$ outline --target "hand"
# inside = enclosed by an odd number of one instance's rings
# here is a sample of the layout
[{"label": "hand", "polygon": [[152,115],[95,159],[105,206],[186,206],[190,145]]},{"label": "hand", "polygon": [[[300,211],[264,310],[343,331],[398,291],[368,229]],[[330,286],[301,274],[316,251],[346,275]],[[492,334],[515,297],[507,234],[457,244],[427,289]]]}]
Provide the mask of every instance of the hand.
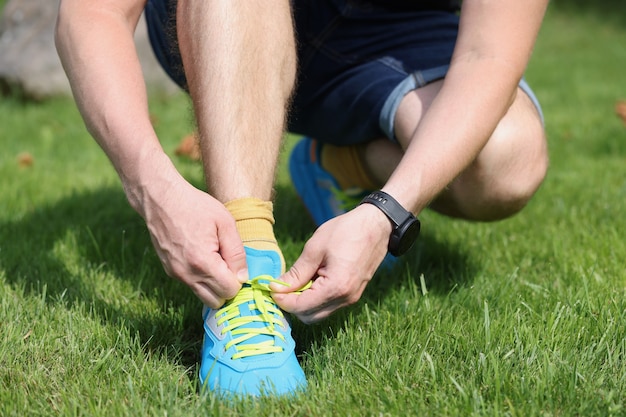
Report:
[{"label": "hand", "polygon": [[145,199],[142,209],[153,244],[166,272],[171,276],[187,284],[203,303],[212,308],[220,308],[226,300],[234,297],[248,277],[248,273],[244,248],[235,226],[235,221],[222,203],[191,185],[178,175],[163,191]]},{"label": "hand", "polygon": [[[286,282],[289,287],[272,284],[273,298],[283,310],[294,314],[304,323],[311,323],[327,317],[339,308],[352,304],[359,300],[366,286],[385,256],[391,230],[391,224],[386,216],[378,209],[371,205],[361,205],[350,212],[333,219],[320,226],[305,246],[301,255],[294,264],[279,280]],[[301,293],[292,293],[307,284],[310,280],[314,280],[312,286]]]}]

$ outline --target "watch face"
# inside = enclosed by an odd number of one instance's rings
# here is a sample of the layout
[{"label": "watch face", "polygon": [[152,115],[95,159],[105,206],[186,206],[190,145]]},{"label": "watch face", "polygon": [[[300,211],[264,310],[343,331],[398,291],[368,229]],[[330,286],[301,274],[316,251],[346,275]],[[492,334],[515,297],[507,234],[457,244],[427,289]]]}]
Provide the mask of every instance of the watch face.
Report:
[{"label": "watch face", "polygon": [[418,236],[420,232],[420,222],[416,219],[412,219],[405,223],[402,227],[403,230],[397,230],[401,235],[397,251],[398,255],[401,255],[405,253],[411,248]]}]

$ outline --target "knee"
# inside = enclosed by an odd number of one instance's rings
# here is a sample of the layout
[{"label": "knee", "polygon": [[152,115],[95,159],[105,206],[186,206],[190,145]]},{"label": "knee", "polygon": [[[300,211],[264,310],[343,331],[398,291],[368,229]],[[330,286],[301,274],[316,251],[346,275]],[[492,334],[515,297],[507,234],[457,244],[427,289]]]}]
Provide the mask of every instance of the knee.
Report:
[{"label": "knee", "polygon": [[478,220],[487,221],[495,221],[510,217],[521,211],[528,203],[538,190],[545,177],[547,169],[547,164],[537,160],[536,163],[530,164],[525,170],[518,173],[509,175],[505,178],[495,180],[491,190],[486,196],[486,204],[489,208],[483,211],[482,214]]},{"label": "knee", "polygon": [[509,113],[500,123],[485,146],[476,159],[438,198],[430,207],[444,214],[476,221],[492,221],[499,220],[512,216],[524,208],[539,188],[545,178],[549,163],[545,133],[542,122],[533,106],[532,111]]},{"label": "knee", "polygon": [[537,120],[522,126],[516,123],[506,123],[498,127],[491,138],[488,151],[493,153],[491,161],[477,160],[474,180],[483,182],[475,188],[482,190],[482,210],[477,211],[478,219],[486,221],[497,220],[512,216],[524,208],[537,191],[544,180],[549,166],[549,161],[545,133],[541,121]]}]

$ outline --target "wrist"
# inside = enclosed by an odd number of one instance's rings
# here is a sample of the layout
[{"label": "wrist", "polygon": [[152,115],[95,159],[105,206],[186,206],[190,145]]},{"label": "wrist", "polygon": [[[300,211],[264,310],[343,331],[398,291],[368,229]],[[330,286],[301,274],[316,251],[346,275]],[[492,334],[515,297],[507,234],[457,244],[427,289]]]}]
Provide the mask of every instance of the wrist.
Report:
[{"label": "wrist", "polygon": [[365,204],[374,206],[382,212],[389,220],[391,227],[391,232],[389,236],[388,251],[395,256],[400,256],[407,252],[411,247],[417,238],[420,231],[420,223],[410,211],[408,211],[389,194],[382,191],[376,191],[371,193],[362,200],[361,205]]},{"label": "wrist", "polygon": [[131,165],[133,170],[120,172],[120,176],[127,199],[131,207],[145,219],[148,209],[148,205],[153,204],[165,195],[168,189],[172,187],[174,183],[182,179],[169,157],[159,148],[160,147],[142,152]]}]

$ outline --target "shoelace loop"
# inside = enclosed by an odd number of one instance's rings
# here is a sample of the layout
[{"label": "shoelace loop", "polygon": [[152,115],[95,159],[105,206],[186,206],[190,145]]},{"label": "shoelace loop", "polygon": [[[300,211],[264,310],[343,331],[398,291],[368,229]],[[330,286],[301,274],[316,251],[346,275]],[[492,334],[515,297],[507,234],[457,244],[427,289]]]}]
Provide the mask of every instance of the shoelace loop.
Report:
[{"label": "shoelace loop", "polygon": [[[276,283],[287,286],[288,284],[269,275],[260,275],[247,282],[233,299],[229,300],[224,306],[217,311],[215,315],[218,327],[226,322],[228,323],[222,328],[222,334],[229,332],[234,338],[225,345],[226,351],[234,345],[237,351],[231,358],[235,359],[283,351],[283,347],[275,345],[275,337],[285,341],[285,337],[275,326],[284,327],[284,317],[283,313],[270,296],[270,283]],[[250,310],[257,310],[259,314],[242,315],[239,307],[247,303]],[[243,343],[258,335],[269,336],[270,339],[257,343]],[[264,323],[261,327],[249,327],[251,323]],[[312,283],[308,283],[301,291],[309,287]]]}]

